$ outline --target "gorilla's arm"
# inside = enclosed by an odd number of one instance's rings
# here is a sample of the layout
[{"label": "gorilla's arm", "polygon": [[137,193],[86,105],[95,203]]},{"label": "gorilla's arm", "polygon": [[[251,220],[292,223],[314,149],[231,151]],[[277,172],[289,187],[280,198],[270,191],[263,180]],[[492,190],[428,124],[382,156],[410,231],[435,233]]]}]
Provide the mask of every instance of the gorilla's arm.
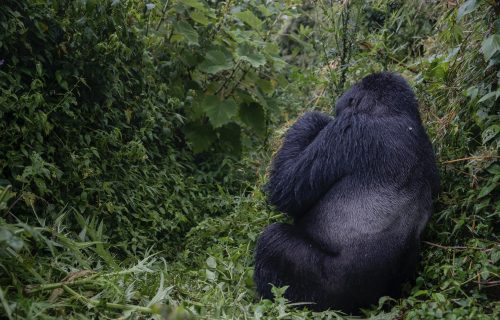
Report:
[{"label": "gorilla's arm", "polygon": [[320,112],[312,111],[314,112],[307,112],[296,121],[287,132],[284,139],[283,145],[277,154],[273,162],[273,169],[280,170],[287,165],[287,162],[293,161],[316,137],[321,130],[330,122],[334,119]]},{"label": "gorilla's arm", "polygon": [[335,120],[320,113],[306,114],[306,115],[298,120],[287,133],[284,143],[273,161],[269,182],[266,187],[269,201],[281,211],[297,217],[304,213],[323,196],[328,189],[342,174],[341,170],[346,167],[343,162],[342,139],[342,129]]}]

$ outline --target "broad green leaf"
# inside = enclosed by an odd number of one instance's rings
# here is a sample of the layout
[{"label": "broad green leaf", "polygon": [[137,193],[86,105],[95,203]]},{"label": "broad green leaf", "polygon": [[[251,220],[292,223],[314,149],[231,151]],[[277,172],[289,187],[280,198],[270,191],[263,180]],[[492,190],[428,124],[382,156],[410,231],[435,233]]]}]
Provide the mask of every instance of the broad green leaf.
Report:
[{"label": "broad green leaf", "polygon": [[277,44],[273,43],[266,43],[263,49],[265,53],[266,53],[273,56],[279,56],[280,50],[279,46]]},{"label": "broad green leaf", "polygon": [[432,294],[432,298],[437,301],[442,302],[446,301],[446,297],[441,293],[437,292]]},{"label": "broad green leaf", "polygon": [[242,12],[234,13],[233,15],[240,20],[252,28],[257,30],[261,28],[263,22],[250,11],[246,10]]},{"label": "broad green leaf", "polygon": [[185,126],[184,132],[188,141],[190,142],[192,149],[194,153],[199,153],[208,150],[210,146],[216,140],[216,136],[215,132],[209,124],[191,123]]},{"label": "broad green leaf", "polygon": [[68,90],[68,84],[66,80],[64,78],[61,71],[59,70],[58,69],[55,73],[55,76],[56,80],[61,87],[62,88],[66,90]]},{"label": "broad green leaf", "polygon": [[220,128],[218,131],[224,152],[230,153],[237,156],[241,154],[241,128],[238,124],[234,123],[228,123]]},{"label": "broad green leaf", "polygon": [[207,280],[211,281],[215,281],[216,277],[216,274],[214,272],[207,269],[206,270],[206,276]]},{"label": "broad green leaf", "polygon": [[478,102],[480,103],[490,99],[494,97],[495,97],[495,101],[498,97],[498,92],[500,91],[494,91],[490,92],[482,97]]},{"label": "broad green leaf", "polygon": [[496,179],[494,179],[491,183],[482,188],[481,189],[478,195],[478,199],[486,196],[489,194],[499,186],[499,184],[494,180],[498,180]]},{"label": "broad green leaf", "polygon": [[500,175],[500,165],[496,164],[495,164],[491,166],[486,170],[490,173],[494,175]]},{"label": "broad green leaf", "polygon": [[180,3],[196,9],[201,10],[206,10],[206,8],[204,4],[201,1],[197,0],[179,0],[178,3]]},{"label": "broad green leaf", "polygon": [[256,85],[266,94],[270,95],[275,92],[274,91],[276,80],[271,80],[259,79],[256,81]]},{"label": "broad green leaf", "polygon": [[230,54],[226,52],[215,50],[209,50],[205,56],[205,59],[198,67],[199,70],[206,73],[214,74],[221,71],[231,69],[234,65],[232,58]]},{"label": "broad green leaf", "polygon": [[265,15],[267,17],[268,17],[273,14],[272,13],[265,5],[261,5],[257,6],[257,7],[261,13]]},{"label": "broad green leaf", "polygon": [[457,15],[457,22],[461,20],[464,16],[472,12],[477,8],[478,4],[476,0],[469,0],[460,6]]},{"label": "broad green leaf", "polygon": [[189,14],[192,20],[204,26],[207,26],[210,22],[210,21],[206,15],[202,12],[198,10],[195,10],[189,13]]},{"label": "broad green leaf", "polygon": [[188,44],[189,45],[199,45],[198,41],[199,37],[199,36],[195,29],[188,23],[184,21],[178,21],[174,26],[175,34],[173,35],[182,36],[179,40],[181,39],[185,40]]},{"label": "broad green leaf", "polygon": [[266,124],[265,113],[263,108],[259,103],[254,102],[252,103],[245,103],[240,106],[240,113],[239,115],[242,122],[246,125],[252,129],[261,136],[265,135],[266,128]]},{"label": "broad green leaf", "polygon": [[213,269],[214,269],[218,266],[217,265],[215,258],[211,256],[209,256],[206,260],[206,262],[207,266]]},{"label": "broad green leaf", "polygon": [[470,87],[466,90],[466,96],[470,97],[470,99],[474,100],[477,96],[479,92],[479,91],[478,87],[474,86]]},{"label": "broad green leaf", "polygon": [[264,56],[261,54],[254,51],[248,44],[245,43],[238,47],[237,53],[238,55],[238,60],[243,60],[249,62],[253,67],[257,68],[266,64],[266,60]]},{"label": "broad green leaf", "polygon": [[194,99],[193,97],[192,103],[187,105],[185,109],[186,113],[186,116],[191,120],[201,120],[204,116],[204,112],[202,107],[204,102],[205,97],[201,95],[203,93],[197,93],[200,95],[197,95]]},{"label": "broad green leaf", "polygon": [[500,132],[500,125],[498,124],[494,124],[486,129],[482,132],[482,136],[483,144],[485,144],[497,136]]},{"label": "broad green leaf", "polygon": [[272,59],[272,63],[273,67],[277,72],[282,70],[283,68],[287,66],[287,62],[281,58],[273,57]]},{"label": "broad green leaf", "polygon": [[213,96],[207,96],[203,102],[202,107],[209,119],[214,128],[217,128],[232,121],[234,117],[238,114],[238,106],[234,100],[235,99],[230,98],[224,101],[220,101],[217,97]]},{"label": "broad green leaf", "polygon": [[484,55],[486,60],[490,60],[497,52],[500,52],[500,35],[498,34],[493,34],[484,40],[482,44],[481,50]]}]

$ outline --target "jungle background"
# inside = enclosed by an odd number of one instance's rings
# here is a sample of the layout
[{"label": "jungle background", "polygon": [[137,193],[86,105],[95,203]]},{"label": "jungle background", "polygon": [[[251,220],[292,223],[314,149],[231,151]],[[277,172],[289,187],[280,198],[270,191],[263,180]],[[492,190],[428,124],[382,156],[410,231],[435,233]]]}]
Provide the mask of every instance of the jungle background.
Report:
[{"label": "jungle background", "polygon": [[284,288],[275,288],[276,301],[257,299],[252,279],[254,242],[265,225],[287,219],[267,204],[262,190],[268,165],[286,129],[304,111],[319,110],[332,114],[337,97],[368,73],[386,70],[400,73],[412,84],[418,97],[423,121],[434,145],[443,186],[422,241],[422,257],[415,285],[407,287],[403,299],[380,298],[379,304],[363,311],[371,319],[498,319],[500,315],[499,237],[500,203],[499,191],[500,167],[498,149],[500,141],[500,5],[494,0],[473,1],[371,0],[367,1],[167,0],[83,0],[21,1],[3,0],[0,9],[0,319],[341,319],[348,316],[334,310],[314,313],[283,299]]}]

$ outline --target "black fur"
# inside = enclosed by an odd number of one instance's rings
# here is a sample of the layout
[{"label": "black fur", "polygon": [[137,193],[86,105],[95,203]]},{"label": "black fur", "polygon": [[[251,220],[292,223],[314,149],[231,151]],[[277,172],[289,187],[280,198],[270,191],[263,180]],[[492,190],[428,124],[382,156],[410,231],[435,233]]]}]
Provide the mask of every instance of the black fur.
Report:
[{"label": "black fur", "polygon": [[398,296],[402,283],[412,279],[418,257],[420,235],[428,220],[432,209],[432,199],[438,192],[439,180],[432,146],[422,125],[414,93],[402,77],[388,72],[368,76],[345,93],[337,102],[335,119],[319,112],[307,112],[288,130],[281,148],[274,157],[266,190],[269,200],[277,209],[294,217],[294,224],[274,223],[264,230],[257,243],[255,262],[255,280],[259,294],[265,298],[272,298],[271,286],[289,286],[284,296],[294,302],[313,302],[310,308],[320,310],[330,308],[353,312],[377,302],[383,295]]}]

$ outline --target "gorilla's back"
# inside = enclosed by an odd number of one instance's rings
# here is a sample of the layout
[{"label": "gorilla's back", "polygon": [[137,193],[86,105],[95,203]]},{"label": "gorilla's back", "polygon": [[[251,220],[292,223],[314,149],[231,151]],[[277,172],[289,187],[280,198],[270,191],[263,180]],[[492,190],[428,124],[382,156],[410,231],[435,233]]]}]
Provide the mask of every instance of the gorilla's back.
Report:
[{"label": "gorilla's back", "polygon": [[430,190],[427,186],[417,183],[399,190],[396,186],[380,186],[374,187],[366,186],[348,187],[349,183],[345,183],[341,180],[333,186],[309,212],[296,220],[296,224],[304,227],[304,231],[312,238],[320,242],[328,241],[333,244],[339,243],[346,251],[354,243],[368,239],[377,239],[389,235],[394,240],[412,234],[416,242],[431,212],[432,199]]}]

